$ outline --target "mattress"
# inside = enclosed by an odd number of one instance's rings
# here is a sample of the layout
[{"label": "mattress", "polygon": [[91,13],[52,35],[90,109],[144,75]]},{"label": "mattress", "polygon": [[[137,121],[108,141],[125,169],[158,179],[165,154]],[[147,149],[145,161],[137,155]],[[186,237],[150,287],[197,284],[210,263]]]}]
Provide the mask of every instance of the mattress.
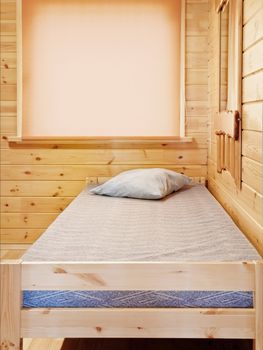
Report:
[{"label": "mattress", "polygon": [[254,260],[260,259],[259,255],[221,206],[203,185],[194,185],[183,189],[161,200],[142,200],[126,198],[115,198],[90,194],[88,186],[77,197],[57,218],[25,254],[22,259],[26,261],[133,261],[231,261]]},{"label": "mattress", "polygon": [[[161,200],[141,200],[126,198],[115,198],[90,194],[88,186],[80,194],[57,218],[31,248],[27,251],[21,260],[34,262],[41,261],[79,261],[83,262],[96,261],[187,261],[195,262],[202,261],[242,261],[259,260],[260,256],[220,205],[203,185],[191,185]],[[249,292],[228,292],[216,291],[210,292],[196,291],[42,291],[23,291],[23,307],[168,307],[217,307],[244,308],[253,306],[253,294]]]}]

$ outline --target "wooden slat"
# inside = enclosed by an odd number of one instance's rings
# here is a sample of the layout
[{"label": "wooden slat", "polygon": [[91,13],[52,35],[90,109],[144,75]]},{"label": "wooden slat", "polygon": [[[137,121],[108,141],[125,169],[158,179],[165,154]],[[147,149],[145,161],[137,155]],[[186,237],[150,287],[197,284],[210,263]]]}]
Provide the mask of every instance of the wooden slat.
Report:
[{"label": "wooden slat", "polygon": [[2,21],[1,19],[0,24],[0,32],[1,36],[16,35],[16,21],[14,20],[6,20]]},{"label": "wooden slat", "polygon": [[207,56],[202,53],[198,52],[196,53],[194,52],[190,53],[186,52],[186,69],[207,69],[208,67],[208,61]]},{"label": "wooden slat", "polygon": [[4,101],[16,101],[16,97],[17,91],[16,85],[1,85],[0,87],[1,99]]},{"label": "wooden slat", "polygon": [[123,150],[119,149],[113,150],[107,149],[109,150],[92,149],[88,150],[84,149],[71,150],[67,149],[53,149],[55,150],[37,149],[32,151],[25,149],[11,149],[7,150],[1,150],[1,156],[2,164],[24,165],[28,164],[37,165],[43,164],[54,165],[68,165],[72,164],[76,165],[93,164],[91,165],[102,164],[108,165],[129,164],[156,164],[160,165],[171,164],[207,164],[207,152],[205,149],[201,150],[196,149],[188,150],[167,150],[131,149]]},{"label": "wooden slat", "polygon": [[12,69],[16,68],[16,53],[1,52],[1,70],[2,68],[7,69]]},{"label": "wooden slat", "polygon": [[85,184],[85,180],[79,181],[17,181],[11,180],[9,181],[1,181],[1,195],[6,196],[17,197],[15,196],[24,197],[30,197],[34,196],[45,197],[56,197],[75,196],[79,194]]},{"label": "wooden slat", "polygon": [[256,44],[244,52],[243,59],[243,77],[247,75],[255,72],[261,69],[263,69],[263,39]]},{"label": "wooden slat", "polygon": [[6,262],[8,263],[1,262],[0,267],[1,272],[0,295],[1,296],[0,303],[1,317],[0,328],[1,326],[0,339],[1,349],[5,349],[20,350],[20,320],[21,298],[21,266],[19,262],[13,261]]},{"label": "wooden slat", "polygon": [[15,53],[16,51],[16,36],[14,35],[12,36],[1,36],[1,40],[0,45],[1,52],[8,53]]},{"label": "wooden slat", "polygon": [[13,229],[5,228],[1,228],[0,231],[0,240],[2,244],[29,244],[34,243],[34,241],[38,239],[43,232],[44,232],[45,228],[41,229],[30,229],[24,228],[26,229],[20,228]]},{"label": "wooden slat", "polygon": [[263,70],[260,71],[252,75],[246,76],[243,80],[243,103],[246,102],[252,102],[259,101],[263,100]]},{"label": "wooden slat", "polygon": [[[0,101],[0,109],[1,117],[16,117],[16,101]],[[3,133],[2,130],[1,133]]]},{"label": "wooden slat", "polygon": [[22,283],[22,290],[226,290],[240,290],[249,291],[254,290],[255,286],[254,264],[247,262],[219,263],[196,263],[144,262],[143,263],[137,262],[92,262],[88,263],[82,262],[62,263],[64,262],[50,263],[37,263],[23,262],[22,267],[23,278]]},{"label": "wooden slat", "polygon": [[126,338],[235,338],[246,339],[253,338],[255,333],[254,329],[255,319],[254,310],[238,309],[169,309],[94,309],[38,309],[26,310],[22,310],[22,335],[25,337],[35,337],[44,336],[55,337],[59,336],[72,337],[113,338],[111,337]]},{"label": "wooden slat", "polygon": [[11,133],[15,134],[16,132],[16,128],[17,126],[16,121],[16,117],[1,117],[0,120],[0,127],[1,133],[6,134],[11,134]]},{"label": "wooden slat", "polygon": [[75,197],[0,197],[1,211],[3,213],[19,213],[23,212],[28,213],[59,213],[63,211],[71,202]]},{"label": "wooden slat", "polygon": [[256,0],[246,0],[244,1],[243,10],[243,22],[244,24],[248,22],[262,7],[263,6],[261,2],[262,1]]},{"label": "wooden slat", "polygon": [[243,156],[242,161],[242,181],[248,185],[256,191],[262,194],[263,192],[263,180],[262,182],[263,176],[263,166],[261,163],[257,162]]},{"label": "wooden slat", "polygon": [[263,6],[260,7],[260,8],[252,18],[248,22],[244,27],[243,32],[243,48],[244,50],[251,46],[263,37]]},{"label": "wooden slat", "polygon": [[206,101],[208,92],[207,89],[207,85],[186,85],[185,91],[186,95],[186,100],[189,101]]},{"label": "wooden slat", "polygon": [[186,38],[186,47],[187,53],[202,53],[207,52],[208,48],[207,36],[202,36],[198,37],[194,36],[189,36],[187,37]]},{"label": "wooden slat", "polygon": [[[153,167],[148,165],[135,164],[133,165],[62,165],[58,167],[54,165],[10,165],[1,167],[1,176],[2,180],[7,180],[11,179],[16,180],[31,180],[29,181],[38,180],[82,180],[88,176],[113,176],[118,174],[123,171],[139,168],[148,168]],[[155,167],[162,167],[182,173],[189,176],[206,176],[206,165],[186,165],[182,166],[172,165],[164,166],[161,164],[156,164]]]},{"label": "wooden slat", "polygon": [[1,227],[4,228],[36,228],[36,229],[48,227],[55,219],[59,214],[60,213],[25,213],[21,212],[23,213],[1,213]]},{"label": "wooden slat", "polygon": [[242,125],[243,129],[247,130],[258,131],[262,131],[263,129],[263,101],[259,101],[259,102],[244,104],[242,110]]},{"label": "wooden slat", "polygon": [[188,69],[190,68],[186,69],[186,83],[187,85],[196,84],[198,85],[207,84],[207,69]]},{"label": "wooden slat", "polygon": [[4,1],[2,0],[1,3],[1,19],[4,20],[15,20],[16,18],[16,2],[14,1]]},{"label": "wooden slat", "polygon": [[1,69],[1,84],[6,85],[15,85],[16,83],[16,69]]},{"label": "wooden slat", "polygon": [[242,155],[243,155],[253,160],[260,162],[262,162],[262,140],[263,142],[262,136],[263,134],[260,132],[248,131],[244,130],[242,133]]},{"label": "wooden slat", "polygon": [[208,114],[208,105],[207,101],[187,101],[186,104],[186,116],[189,117],[207,116]]}]

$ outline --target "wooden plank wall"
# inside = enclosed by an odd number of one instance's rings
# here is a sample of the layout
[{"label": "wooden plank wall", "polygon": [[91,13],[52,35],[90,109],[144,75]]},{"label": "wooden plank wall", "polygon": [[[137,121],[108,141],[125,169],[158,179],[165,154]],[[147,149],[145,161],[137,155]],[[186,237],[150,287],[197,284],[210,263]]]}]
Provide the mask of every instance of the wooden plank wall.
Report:
[{"label": "wooden plank wall", "polygon": [[242,99],[242,190],[240,191],[236,188],[233,180],[226,171],[219,175],[216,170],[216,148],[213,121],[218,108],[218,70],[219,62],[218,41],[219,37],[218,30],[218,17],[215,11],[215,0],[210,0],[209,5],[210,9],[209,32],[209,107],[210,105],[209,117],[211,121],[211,126],[210,131],[211,141],[209,145],[208,178],[209,189],[232,216],[236,222],[260,251],[263,255],[263,215],[262,206],[263,202],[262,175],[262,136],[263,108],[263,2],[260,0],[244,0],[243,5],[243,50]]},{"label": "wooden plank wall", "polygon": [[206,176],[207,172],[208,107],[207,90],[208,10],[208,0],[187,0],[186,11],[186,135],[194,137],[197,142],[188,149],[157,149],[153,150],[141,149],[126,150],[84,149],[52,149],[52,145],[47,149],[11,149],[6,139],[7,135],[16,135],[16,5],[15,0],[1,0],[1,163],[1,196],[1,237],[2,243],[11,244],[29,244],[35,241],[43,231],[72,200],[80,191],[83,187],[87,176],[111,176],[123,170],[140,167],[165,167],[178,170],[192,176]]}]

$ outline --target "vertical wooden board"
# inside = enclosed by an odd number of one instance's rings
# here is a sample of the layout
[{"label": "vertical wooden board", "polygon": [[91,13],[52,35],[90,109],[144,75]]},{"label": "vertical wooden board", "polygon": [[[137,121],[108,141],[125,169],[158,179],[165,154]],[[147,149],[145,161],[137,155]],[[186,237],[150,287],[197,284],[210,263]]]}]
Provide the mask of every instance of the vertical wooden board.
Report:
[{"label": "vertical wooden board", "polygon": [[20,321],[21,299],[21,265],[19,261],[10,261],[8,262],[1,262],[0,266],[1,272],[1,282],[0,286],[1,296],[0,302],[1,308],[1,328],[0,337],[1,349],[21,350],[20,327]]}]

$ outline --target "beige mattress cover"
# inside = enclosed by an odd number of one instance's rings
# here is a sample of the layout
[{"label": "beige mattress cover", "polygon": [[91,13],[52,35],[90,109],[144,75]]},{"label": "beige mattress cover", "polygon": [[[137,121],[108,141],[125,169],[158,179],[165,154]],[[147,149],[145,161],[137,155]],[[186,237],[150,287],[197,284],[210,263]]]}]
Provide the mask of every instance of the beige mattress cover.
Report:
[{"label": "beige mattress cover", "polygon": [[76,198],[57,218],[25,254],[22,259],[26,261],[141,261],[228,261],[259,260],[260,256],[217,201],[203,185],[192,185],[177,192],[162,200],[143,200],[124,198],[114,198],[89,194],[89,187],[85,188]]}]

